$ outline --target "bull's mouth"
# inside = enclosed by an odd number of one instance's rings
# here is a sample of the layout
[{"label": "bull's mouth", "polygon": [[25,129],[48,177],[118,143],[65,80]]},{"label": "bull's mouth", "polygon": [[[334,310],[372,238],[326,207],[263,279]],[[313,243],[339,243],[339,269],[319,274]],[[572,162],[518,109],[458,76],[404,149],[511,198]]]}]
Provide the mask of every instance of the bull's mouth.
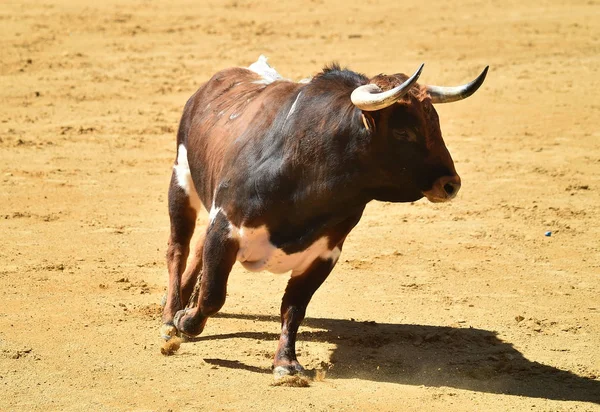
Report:
[{"label": "bull's mouth", "polygon": [[452,179],[446,178],[442,178],[437,181],[430,190],[424,191],[422,193],[430,202],[434,203],[438,203],[447,202],[455,198],[460,188],[460,179],[457,177]]},{"label": "bull's mouth", "polygon": [[441,196],[437,193],[431,193],[435,191],[430,190],[432,191],[428,191],[422,192],[423,194],[430,202],[435,203],[440,203],[447,202],[451,200],[456,196],[455,194],[451,195],[443,195]]}]

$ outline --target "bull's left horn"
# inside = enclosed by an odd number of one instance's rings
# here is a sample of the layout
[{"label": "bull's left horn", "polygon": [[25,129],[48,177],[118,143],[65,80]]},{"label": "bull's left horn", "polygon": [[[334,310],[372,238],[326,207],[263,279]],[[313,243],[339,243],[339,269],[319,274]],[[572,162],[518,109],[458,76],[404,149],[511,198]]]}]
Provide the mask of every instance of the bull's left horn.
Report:
[{"label": "bull's left horn", "polygon": [[351,94],[351,100],[353,104],[361,110],[370,111],[380,110],[390,106],[403,97],[416,82],[419,77],[424,66],[423,63],[414,74],[402,84],[390,90],[383,92],[381,90],[376,84],[368,84],[357,87]]},{"label": "bull's left horn", "polygon": [[426,90],[431,98],[432,103],[448,103],[458,101],[467,98],[477,91],[484,81],[488,72],[489,66],[486,66],[480,75],[476,79],[469,83],[461,86],[450,87],[434,86],[426,86]]}]

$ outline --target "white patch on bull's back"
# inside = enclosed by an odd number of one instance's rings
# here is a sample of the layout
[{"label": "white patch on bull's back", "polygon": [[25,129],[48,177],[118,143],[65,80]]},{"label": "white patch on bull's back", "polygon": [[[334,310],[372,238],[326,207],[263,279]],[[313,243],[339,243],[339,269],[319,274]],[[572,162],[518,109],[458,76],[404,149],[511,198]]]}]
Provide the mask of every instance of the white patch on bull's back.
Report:
[{"label": "white patch on bull's back", "polygon": [[201,202],[198,195],[191,177],[190,169],[187,156],[187,148],[181,143],[178,148],[177,159],[177,163],[173,166],[176,176],[178,185],[182,188],[188,197],[191,205],[197,212],[201,207]]},{"label": "white patch on bull's back", "polygon": [[279,80],[283,80],[283,77],[273,68],[267,63],[268,58],[261,54],[256,62],[251,64],[248,69],[258,74],[262,77],[262,80],[252,82],[258,84],[269,84],[275,81]]},{"label": "white patch on bull's back", "polygon": [[286,117],[286,120],[292,115],[295,110],[299,97],[300,99],[301,92],[299,92],[288,113]]},{"label": "white patch on bull's back", "polygon": [[270,235],[265,225],[255,228],[240,227],[240,228],[230,225],[230,236],[239,241],[239,250],[237,256],[237,260],[248,270],[256,272],[264,270],[274,273],[280,274],[292,271],[292,276],[300,275],[305,272],[312,263],[318,258],[325,260],[330,259],[334,265],[340,254],[340,249],[336,247],[331,251],[328,246],[329,241],[327,237],[320,238],[305,250],[295,253],[287,254],[282,250],[277,248],[269,241]]}]

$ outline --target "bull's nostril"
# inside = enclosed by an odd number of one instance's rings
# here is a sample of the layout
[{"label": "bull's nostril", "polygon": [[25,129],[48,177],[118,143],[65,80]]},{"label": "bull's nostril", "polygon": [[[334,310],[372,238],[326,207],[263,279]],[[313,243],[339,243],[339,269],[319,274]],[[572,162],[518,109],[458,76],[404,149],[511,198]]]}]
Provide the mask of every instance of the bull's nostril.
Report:
[{"label": "bull's nostril", "polygon": [[448,196],[450,196],[455,192],[455,188],[454,185],[450,184],[451,183],[446,183],[443,187]]}]

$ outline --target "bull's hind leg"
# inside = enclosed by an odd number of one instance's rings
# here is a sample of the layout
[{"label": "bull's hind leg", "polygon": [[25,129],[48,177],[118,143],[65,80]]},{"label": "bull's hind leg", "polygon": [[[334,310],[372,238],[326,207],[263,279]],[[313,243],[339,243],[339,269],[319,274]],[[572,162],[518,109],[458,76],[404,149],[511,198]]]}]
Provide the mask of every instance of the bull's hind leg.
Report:
[{"label": "bull's hind leg", "polygon": [[[182,286],[182,275],[186,268],[186,263],[190,249],[190,242],[195,228],[199,201],[194,189],[181,184],[182,174],[181,167],[187,166],[187,158],[184,166],[181,161],[175,166],[169,189],[169,213],[171,225],[171,230],[167,253],[167,263],[169,278],[166,303],[163,311],[161,333],[164,339],[168,339],[177,333],[173,323],[173,319],[176,312],[184,307],[191,292],[189,286],[191,282],[193,287],[193,276],[198,273],[203,260],[193,259],[192,264],[184,276]],[[198,248],[202,249],[202,240],[200,240]]]},{"label": "bull's hind leg", "polygon": [[208,227],[204,244],[202,276],[196,307],[178,311],[174,319],[174,324],[179,331],[189,336],[199,335],[202,331],[208,318],[218,312],[225,303],[228,277],[232,267],[235,262],[239,248],[238,240],[230,238],[230,226],[225,216],[219,211]]}]

